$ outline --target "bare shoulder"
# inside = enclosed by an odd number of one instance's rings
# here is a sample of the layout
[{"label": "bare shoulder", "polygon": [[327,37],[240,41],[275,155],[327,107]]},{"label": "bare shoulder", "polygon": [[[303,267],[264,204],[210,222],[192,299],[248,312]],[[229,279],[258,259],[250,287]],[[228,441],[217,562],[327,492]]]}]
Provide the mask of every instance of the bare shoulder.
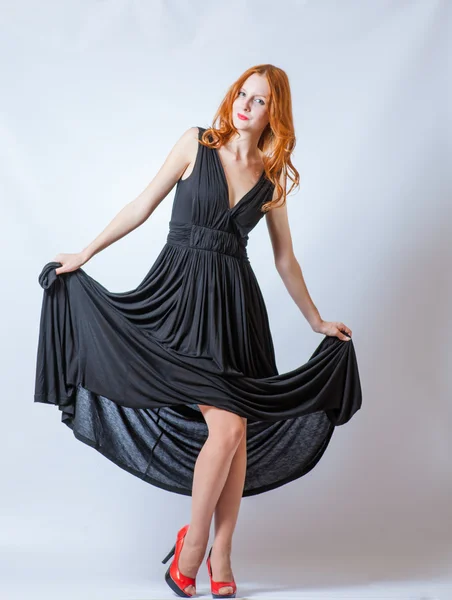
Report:
[{"label": "bare shoulder", "polygon": [[196,125],[185,130],[174,146],[173,150],[180,158],[184,168],[180,176],[184,178],[188,177],[193,169],[197,154],[199,142],[198,143],[199,135],[199,129]]},{"label": "bare shoulder", "polygon": [[[287,208],[287,197],[286,202],[282,205],[277,206],[266,213],[266,223],[273,249],[275,264],[282,263],[293,255],[293,248]],[[276,185],[271,199],[275,200],[277,196]],[[281,175],[280,181],[281,185],[284,185],[283,179]]]},{"label": "bare shoulder", "polygon": [[144,220],[148,218],[153,211],[174,187],[195,161],[198,144],[198,126],[193,126],[184,131],[171,149],[159,170],[152,180],[138,197],[135,202],[141,215]]},{"label": "bare shoulder", "polygon": [[198,126],[193,126],[185,130],[172,147],[166,159],[162,169],[165,176],[170,178],[170,183],[173,185],[180,179],[193,162],[196,155],[198,142]]},{"label": "bare shoulder", "polygon": [[185,130],[179,139],[177,140],[176,145],[187,146],[194,145],[193,140],[197,142],[199,133],[199,128],[196,126],[192,126]]},{"label": "bare shoulder", "polygon": [[[287,197],[285,202],[282,206],[282,200],[280,200],[278,205],[267,212],[266,215],[267,226],[269,227],[276,226],[284,221],[288,221],[287,206]],[[272,196],[272,201],[275,201],[277,197],[277,188],[275,184]],[[285,184],[284,179],[281,173],[279,180],[280,183],[283,187]]]}]

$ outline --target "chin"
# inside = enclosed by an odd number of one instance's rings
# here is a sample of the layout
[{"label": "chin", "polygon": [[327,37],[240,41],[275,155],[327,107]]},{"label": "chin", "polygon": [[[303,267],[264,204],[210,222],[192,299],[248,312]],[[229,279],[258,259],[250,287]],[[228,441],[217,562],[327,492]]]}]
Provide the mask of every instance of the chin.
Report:
[{"label": "chin", "polygon": [[248,121],[242,120],[237,117],[236,117],[233,122],[237,129],[241,129],[248,128],[250,124],[250,123],[249,119]]}]

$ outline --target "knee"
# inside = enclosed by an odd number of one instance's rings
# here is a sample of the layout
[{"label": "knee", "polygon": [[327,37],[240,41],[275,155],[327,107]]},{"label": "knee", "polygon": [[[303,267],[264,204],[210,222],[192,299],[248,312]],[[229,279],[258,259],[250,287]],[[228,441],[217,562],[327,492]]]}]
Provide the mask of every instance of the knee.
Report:
[{"label": "knee", "polygon": [[225,424],[221,426],[209,430],[209,437],[213,437],[223,448],[230,449],[235,449],[239,444],[245,435],[246,433],[246,424],[241,419],[234,422]]},{"label": "knee", "polygon": [[208,434],[209,438],[214,439],[219,444],[227,449],[235,450],[246,434],[247,420],[246,418],[230,412],[211,406],[199,404],[199,408],[203,415],[208,427]]}]

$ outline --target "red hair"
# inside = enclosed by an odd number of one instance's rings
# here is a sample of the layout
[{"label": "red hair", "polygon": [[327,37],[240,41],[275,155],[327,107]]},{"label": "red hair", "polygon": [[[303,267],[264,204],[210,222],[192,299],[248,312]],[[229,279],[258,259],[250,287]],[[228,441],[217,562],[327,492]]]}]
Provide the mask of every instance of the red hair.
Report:
[{"label": "red hair", "polygon": [[[266,77],[271,91],[267,102],[269,117],[269,122],[263,131],[258,143],[258,147],[263,153],[264,168],[266,177],[275,185],[277,192],[275,200],[267,202],[262,206],[262,211],[266,212],[275,206],[278,201],[283,198],[282,207],[285,203],[287,195],[299,184],[300,177],[298,172],[291,162],[291,154],[296,145],[296,141],[293,122],[291,93],[288,77],[284,70],[269,64],[261,64],[248,69],[230,86],[213,119],[213,125],[218,120],[218,126],[206,129],[201,138],[201,143],[206,146],[216,148],[225,144],[237,131],[232,122],[232,106],[242,86],[249,76],[255,73]],[[293,181],[290,188],[286,193],[287,179]],[[283,185],[279,182],[282,176]]]}]

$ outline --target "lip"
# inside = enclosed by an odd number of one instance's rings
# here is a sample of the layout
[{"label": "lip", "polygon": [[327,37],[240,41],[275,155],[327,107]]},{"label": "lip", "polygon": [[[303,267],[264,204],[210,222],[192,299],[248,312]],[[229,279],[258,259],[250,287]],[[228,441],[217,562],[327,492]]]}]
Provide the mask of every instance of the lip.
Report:
[{"label": "lip", "polygon": [[242,120],[249,120],[249,118],[244,115],[240,113],[237,113],[238,118]]}]

